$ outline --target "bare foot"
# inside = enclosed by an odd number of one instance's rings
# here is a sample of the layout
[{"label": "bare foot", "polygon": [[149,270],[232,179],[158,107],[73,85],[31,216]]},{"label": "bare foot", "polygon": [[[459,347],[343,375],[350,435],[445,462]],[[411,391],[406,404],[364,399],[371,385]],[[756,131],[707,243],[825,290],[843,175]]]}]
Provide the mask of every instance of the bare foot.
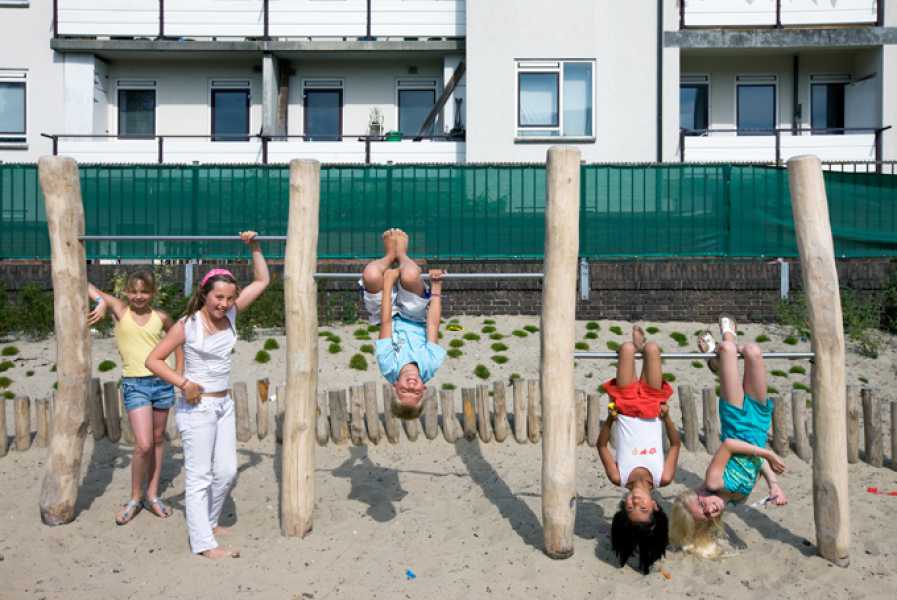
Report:
[{"label": "bare foot", "polygon": [[385,256],[394,259],[396,256],[397,237],[394,229],[389,229],[383,232],[382,236],[384,247]]},{"label": "bare foot", "polygon": [[204,557],[215,560],[226,558],[239,558],[240,554],[239,550],[221,547],[219,547],[208,550],[201,553]]},{"label": "bare foot", "polygon": [[635,347],[638,352],[642,351],[646,343],[646,337],[644,332],[642,328],[638,325],[634,325],[632,329],[632,340]]},{"label": "bare foot", "polygon": [[409,240],[409,236],[403,230],[399,229],[395,229],[396,235],[396,248],[397,256],[401,258],[407,256],[408,252]]},{"label": "bare foot", "polygon": [[219,526],[214,528],[213,529],[213,535],[217,537],[222,535],[225,536],[231,533],[231,529],[229,528]]}]

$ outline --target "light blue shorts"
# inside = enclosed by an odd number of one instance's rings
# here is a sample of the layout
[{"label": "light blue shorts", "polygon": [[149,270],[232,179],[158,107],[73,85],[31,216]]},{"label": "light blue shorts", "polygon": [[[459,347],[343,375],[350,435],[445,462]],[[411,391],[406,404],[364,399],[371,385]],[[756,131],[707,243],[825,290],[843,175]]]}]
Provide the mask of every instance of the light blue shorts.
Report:
[{"label": "light blue shorts", "polygon": [[[765,406],[746,394],[741,409],[719,398],[719,410],[721,427],[720,440],[736,439],[762,448],[766,446],[767,434],[771,421],[774,404],[772,399],[768,399]],[[733,455],[728,461],[723,472],[723,482],[726,490],[746,497],[750,495],[757,480],[764,459],[754,456]]]},{"label": "light blue shorts", "polygon": [[155,410],[167,410],[171,408],[175,399],[174,389],[172,385],[165,382],[155,376],[145,377],[122,377],[121,384],[123,402],[127,412],[145,406],[150,406]]}]

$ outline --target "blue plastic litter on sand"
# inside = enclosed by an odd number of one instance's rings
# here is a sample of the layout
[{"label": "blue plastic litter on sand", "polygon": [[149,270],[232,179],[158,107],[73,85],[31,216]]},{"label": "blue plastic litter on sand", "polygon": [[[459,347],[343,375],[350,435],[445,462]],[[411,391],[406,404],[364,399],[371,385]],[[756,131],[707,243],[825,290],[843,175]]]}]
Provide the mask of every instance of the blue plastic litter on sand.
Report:
[{"label": "blue plastic litter on sand", "polygon": [[406,572],[406,577],[408,581],[417,579],[415,574],[411,569],[407,569]]}]

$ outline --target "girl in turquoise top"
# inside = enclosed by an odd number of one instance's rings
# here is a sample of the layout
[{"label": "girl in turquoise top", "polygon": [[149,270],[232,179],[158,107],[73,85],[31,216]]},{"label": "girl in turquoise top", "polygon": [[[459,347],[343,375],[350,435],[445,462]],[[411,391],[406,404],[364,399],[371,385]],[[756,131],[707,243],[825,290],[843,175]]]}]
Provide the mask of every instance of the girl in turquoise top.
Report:
[{"label": "girl in turquoise top", "polygon": [[[752,342],[738,349],[736,342],[736,326],[732,317],[720,317],[720,330],[723,341],[719,344],[718,357],[708,360],[708,367],[720,376],[719,412],[721,428],[720,438],[722,443],[708,466],[703,483],[697,489],[684,492],[675,500],[671,515],[670,536],[671,542],[693,552],[707,556],[718,554],[714,536],[720,528],[720,521],[727,504],[743,502],[751,493],[759,476],[763,476],[770,488],[766,501],[780,506],[787,503],[787,498],[779,485],[775,474],[783,473],[785,466],[778,454],[765,447],[773,409],[773,400],[767,398],[767,376],[761,349]],[[702,352],[715,352],[716,344],[711,333],[705,332],[699,337],[699,347]],[[744,377],[739,378],[738,359],[739,351],[744,359]]]}]

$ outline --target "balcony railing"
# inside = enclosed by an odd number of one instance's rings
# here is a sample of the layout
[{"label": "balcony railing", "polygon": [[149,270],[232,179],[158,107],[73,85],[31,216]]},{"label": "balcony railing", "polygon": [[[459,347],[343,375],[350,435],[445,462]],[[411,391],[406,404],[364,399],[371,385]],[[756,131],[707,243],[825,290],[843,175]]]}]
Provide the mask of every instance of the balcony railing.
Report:
[{"label": "balcony railing", "polygon": [[52,140],[53,154],[69,156],[83,163],[135,163],[180,164],[205,163],[279,164],[302,158],[315,159],[327,164],[399,164],[422,163],[457,164],[465,162],[465,142],[461,139],[442,136],[419,137],[403,136],[399,139],[367,135],[344,135],[334,141],[318,141],[302,135],[280,136],[243,135],[229,136],[201,134],[193,135],[186,134],[131,137],[112,135],[76,134],[41,134]]},{"label": "balcony railing", "polygon": [[317,0],[231,0],[224,2],[213,0],[53,0],[54,36],[100,36],[168,38],[247,38],[264,40],[282,38],[352,38],[363,39],[419,37],[464,37],[466,29],[466,10],[464,0],[336,0],[324,2]]},{"label": "balcony railing", "polygon": [[698,130],[680,129],[680,162],[750,162],[767,163],[779,165],[790,158],[802,154],[814,154],[824,161],[841,162],[845,161],[882,162],[881,134],[892,127],[888,126],[880,128],[828,128],[824,129],[802,128],[761,129],[704,129]]},{"label": "balcony railing", "polygon": [[839,0],[835,2],[820,2],[816,0],[679,0],[680,20],[680,30],[692,27],[776,27],[822,25],[868,24],[884,25],[884,0]]}]

